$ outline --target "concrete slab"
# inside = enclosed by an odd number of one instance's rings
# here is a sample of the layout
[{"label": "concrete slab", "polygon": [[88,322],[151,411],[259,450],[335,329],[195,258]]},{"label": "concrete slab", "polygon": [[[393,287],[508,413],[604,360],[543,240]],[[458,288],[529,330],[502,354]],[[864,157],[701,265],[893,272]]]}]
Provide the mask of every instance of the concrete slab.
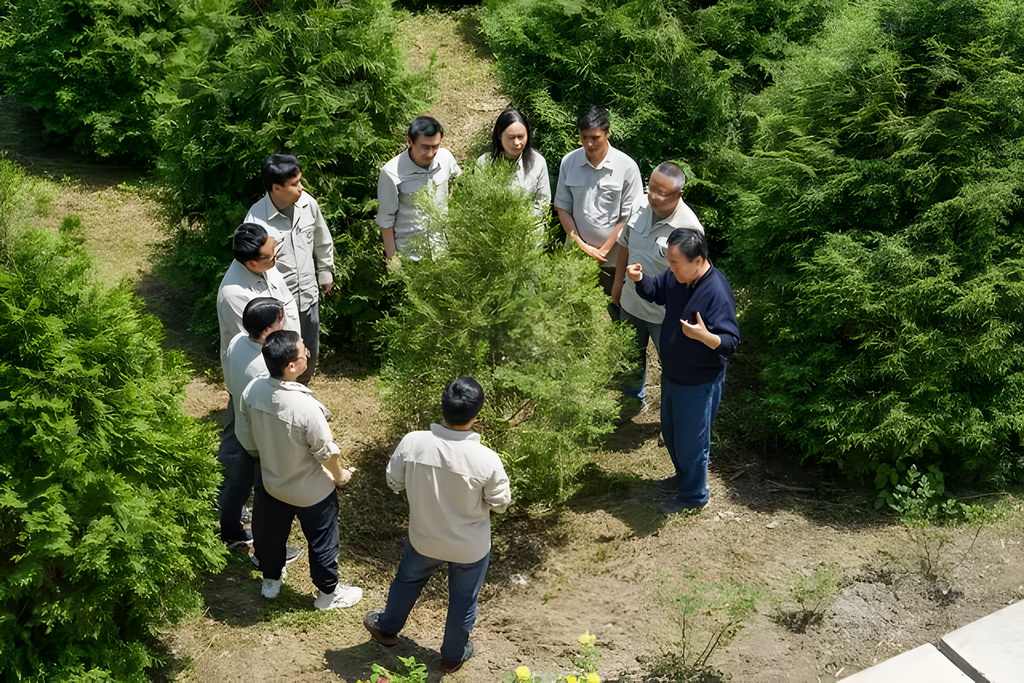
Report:
[{"label": "concrete slab", "polygon": [[990,683],[1019,683],[1024,680],[1024,600],[969,624],[943,637],[938,644],[940,651],[977,681],[986,681]]},{"label": "concrete slab", "polygon": [[962,671],[932,645],[926,644],[842,679],[844,683],[850,682],[861,683],[905,683],[909,681],[926,681],[930,683],[971,683],[972,679]]}]

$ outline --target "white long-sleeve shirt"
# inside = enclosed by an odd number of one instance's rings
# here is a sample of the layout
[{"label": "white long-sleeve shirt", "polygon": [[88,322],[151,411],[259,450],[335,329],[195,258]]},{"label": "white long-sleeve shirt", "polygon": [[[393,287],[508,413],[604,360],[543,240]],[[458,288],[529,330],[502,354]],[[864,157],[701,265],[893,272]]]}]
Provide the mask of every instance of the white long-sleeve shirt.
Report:
[{"label": "white long-sleeve shirt", "polygon": [[418,553],[439,560],[461,563],[473,563],[483,558],[490,549],[490,512],[505,512],[511,501],[510,484],[498,454],[481,444],[479,433],[455,430],[433,423],[428,431],[418,431],[407,434],[398,445],[387,467],[387,483],[396,493],[406,489],[410,506],[409,541]]}]

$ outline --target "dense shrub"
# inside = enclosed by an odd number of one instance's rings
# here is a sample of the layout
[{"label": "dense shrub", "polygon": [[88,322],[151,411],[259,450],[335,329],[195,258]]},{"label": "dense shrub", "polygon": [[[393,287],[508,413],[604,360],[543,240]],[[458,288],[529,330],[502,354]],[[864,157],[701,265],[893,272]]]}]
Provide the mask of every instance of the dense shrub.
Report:
[{"label": "dense shrub", "polygon": [[1024,409],[1024,310],[1022,202],[1024,191],[1024,74],[1021,70],[1024,30],[1010,4],[986,0],[878,0],[850,9],[830,22],[820,39],[792,54],[774,84],[751,102],[751,119],[757,121],[751,153],[743,162],[743,219],[732,229],[732,272],[750,293],[745,328],[764,368],[763,407],[768,425],[812,459],[834,462],[851,475],[875,475],[879,486],[893,485],[912,463],[922,471],[935,464],[948,473],[986,474],[1019,466]]},{"label": "dense shrub", "polygon": [[[376,281],[383,262],[378,231],[351,220],[366,215],[374,204],[377,170],[398,148],[403,130],[424,104],[426,77],[405,72],[402,54],[394,43],[395,15],[388,0],[356,0],[340,3],[324,0],[279,0],[262,9],[253,5],[244,16],[234,0],[212,0],[213,7],[195,22],[202,27],[190,32],[188,41],[172,58],[160,98],[163,111],[156,123],[163,172],[176,194],[178,209],[195,227],[181,234],[175,269],[187,277],[192,290],[212,293],[230,258],[227,241],[251,203],[262,195],[258,171],[265,156],[276,152],[295,153],[303,164],[304,185],[317,198],[335,236],[339,257],[339,300],[348,321],[371,317],[384,295]],[[197,309],[196,331],[204,333],[215,330],[210,294]]]},{"label": "dense shrub", "polygon": [[[222,549],[214,532],[213,498],[219,476],[213,454],[213,430],[198,424],[181,411],[187,373],[179,357],[161,351],[162,330],[126,288],[107,289],[93,282],[71,218],[60,231],[28,230],[6,223],[0,233],[0,575],[0,678],[7,680],[147,680],[145,668],[154,665],[154,630],[200,604],[196,576],[221,566]],[[21,177],[11,164],[0,161],[0,217],[10,221]]]},{"label": "dense shrub", "polygon": [[7,78],[3,88],[39,114],[45,131],[51,139],[70,140],[77,151],[102,157],[123,156],[145,159],[153,157],[152,120],[157,114],[152,91],[162,74],[163,64],[183,26],[180,10],[189,0],[18,0],[9,10],[10,14],[0,29],[0,63]]},{"label": "dense shrub", "polygon": [[519,501],[559,501],[574,492],[575,478],[585,463],[584,451],[612,428],[617,394],[606,389],[610,378],[625,366],[629,332],[607,322],[605,297],[596,285],[597,263],[574,252],[546,253],[537,243],[530,199],[510,186],[501,166],[473,167],[463,175],[445,216],[433,214],[429,225],[441,236],[433,257],[405,263],[395,276],[395,286],[404,288],[405,298],[380,326],[385,361],[381,376],[385,408],[399,430],[424,429],[430,421],[440,421],[439,400],[443,386],[459,375],[475,375],[488,397],[481,418],[485,443],[502,453]]},{"label": "dense shrub", "polygon": [[541,149],[555,161],[579,143],[574,126],[582,110],[592,103],[604,106],[613,112],[613,143],[635,157],[645,175],[664,159],[700,159],[726,138],[731,108],[728,73],[716,70],[716,54],[704,49],[687,34],[681,21],[665,0],[603,0],[585,3],[568,0],[487,0],[481,21],[489,44],[495,55],[505,87],[514,102],[534,115]]}]

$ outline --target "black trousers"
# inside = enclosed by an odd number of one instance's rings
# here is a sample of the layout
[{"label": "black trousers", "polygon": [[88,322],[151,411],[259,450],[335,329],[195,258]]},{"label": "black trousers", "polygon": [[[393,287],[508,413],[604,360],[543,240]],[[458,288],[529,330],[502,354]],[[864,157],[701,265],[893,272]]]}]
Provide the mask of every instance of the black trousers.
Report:
[{"label": "black trousers", "polygon": [[285,563],[286,555],[286,543],[293,521],[297,517],[308,546],[310,576],[314,585],[325,593],[333,593],[338,583],[338,567],[337,558],[339,550],[338,516],[339,512],[337,492],[333,491],[321,501],[311,506],[303,507],[294,506],[274,498],[261,486],[257,486],[254,493],[253,526],[255,549],[264,578],[279,580]]}]

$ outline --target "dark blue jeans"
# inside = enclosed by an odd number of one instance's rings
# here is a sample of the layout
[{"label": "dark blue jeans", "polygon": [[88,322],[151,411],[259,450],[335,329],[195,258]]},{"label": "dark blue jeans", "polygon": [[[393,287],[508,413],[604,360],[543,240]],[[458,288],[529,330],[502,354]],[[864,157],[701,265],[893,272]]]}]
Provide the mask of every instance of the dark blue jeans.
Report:
[{"label": "dark blue jeans", "polygon": [[301,528],[308,545],[311,580],[315,586],[325,593],[333,593],[338,583],[338,566],[337,559],[339,548],[338,518],[339,510],[337,492],[333,491],[321,501],[311,506],[303,507],[294,506],[274,498],[261,485],[255,488],[253,517],[254,547],[264,578],[279,580],[286,560],[286,543],[294,518],[298,517]]},{"label": "dark blue jeans", "polygon": [[453,662],[467,660],[469,636],[477,618],[477,601],[489,563],[489,551],[481,560],[466,564],[437,560],[418,553],[407,539],[397,572],[389,591],[386,607],[378,622],[378,628],[385,633],[398,634],[404,626],[410,612],[428,579],[444,564],[448,564],[448,582],[449,602],[443,641],[440,652],[443,659]]},{"label": "dark blue jeans", "polygon": [[242,509],[252,493],[256,466],[256,462],[239,442],[235,435],[233,397],[229,397],[228,409],[230,418],[222,432],[218,455],[218,459],[222,466],[223,480],[218,494],[217,503],[219,511],[220,535],[225,542],[243,541],[246,537],[241,520]]},{"label": "dark blue jeans", "polygon": [[624,393],[642,399],[646,397],[645,391],[648,366],[647,359],[648,342],[653,340],[656,350],[660,355],[660,339],[661,323],[653,323],[635,316],[624,309],[620,309],[620,319],[629,323],[636,331],[636,356],[640,374],[639,379],[634,376],[624,387]]},{"label": "dark blue jeans", "polygon": [[696,385],[680,385],[663,376],[661,400],[661,418],[664,440],[678,477],[678,499],[684,503],[696,507],[706,505],[709,499],[709,490],[707,485],[712,426],[720,403],[725,374],[724,370],[713,382]]}]

